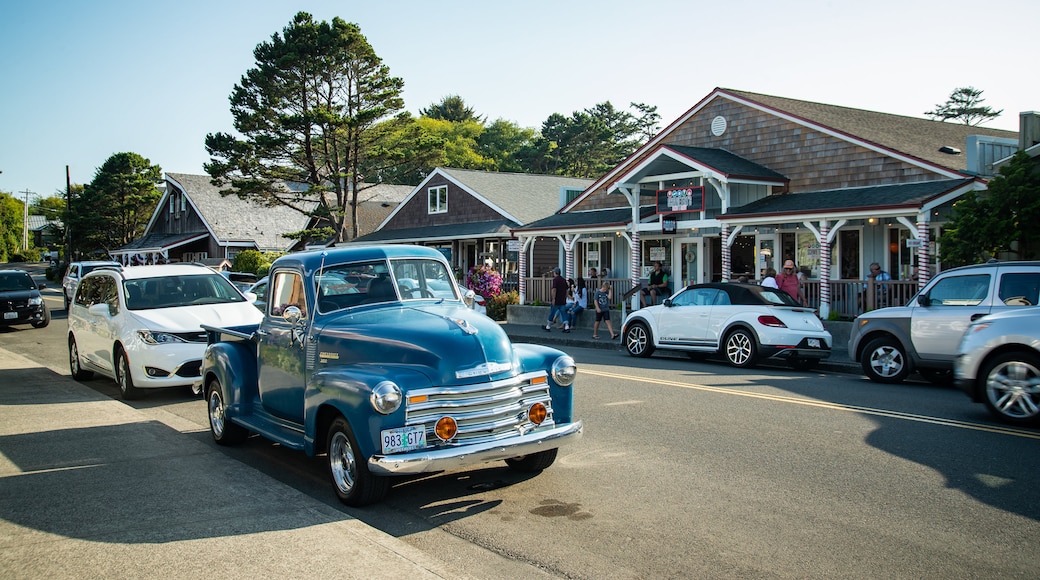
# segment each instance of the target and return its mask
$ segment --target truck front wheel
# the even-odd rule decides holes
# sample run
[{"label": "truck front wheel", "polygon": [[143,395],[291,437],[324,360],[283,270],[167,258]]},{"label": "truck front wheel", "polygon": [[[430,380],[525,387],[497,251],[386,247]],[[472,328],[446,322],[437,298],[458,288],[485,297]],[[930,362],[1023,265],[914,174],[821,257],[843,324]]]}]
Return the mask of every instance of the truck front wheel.
[{"label": "truck front wheel", "polygon": [[515,471],[537,473],[547,468],[553,464],[557,456],[558,449],[552,449],[545,451],[539,452],[524,456],[505,460],[508,466]]},{"label": "truck front wheel", "polygon": [[326,438],[328,463],[333,485],[339,499],[344,504],[355,507],[367,505],[381,501],[388,490],[389,482],[387,478],[372,475],[368,469],[366,460],[360,452],[354,436],[347,421],[339,416],[331,424]]},{"label": "truck front wheel", "polygon": [[219,381],[215,379],[208,384],[206,391],[208,415],[211,434],[216,443],[223,445],[232,445],[240,443],[248,437],[249,432],[244,428],[228,420],[225,414],[225,405]]}]

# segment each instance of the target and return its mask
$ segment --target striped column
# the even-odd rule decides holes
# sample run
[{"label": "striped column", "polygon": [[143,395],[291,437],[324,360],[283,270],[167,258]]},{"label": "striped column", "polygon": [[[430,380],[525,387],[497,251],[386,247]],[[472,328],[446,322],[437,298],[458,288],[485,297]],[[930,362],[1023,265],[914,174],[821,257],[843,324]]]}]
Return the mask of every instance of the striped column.
[{"label": "striped column", "polygon": [[721,239],[722,281],[725,282],[729,281],[731,262],[731,248],[728,242],[730,229],[728,225],[724,225],[721,229]]},{"label": "striped column", "polygon": [[[641,284],[640,276],[641,272],[641,242],[640,234],[637,228],[639,224],[633,224],[633,229],[631,237],[630,260],[630,275],[632,287],[634,287]],[[632,309],[638,308],[639,293],[633,294]]]},{"label": "striped column", "polygon": [[821,221],[820,228],[820,258],[821,262],[820,281],[820,310],[822,318],[827,318],[830,312],[831,294],[830,282],[831,260],[831,249],[829,240],[830,226],[828,221]]},{"label": "striped column", "polygon": [[930,277],[928,245],[929,247],[929,233],[928,222],[917,222],[918,235],[918,239],[922,241],[917,250],[918,264],[918,290],[922,289],[927,283]]},{"label": "striped column", "polygon": [[574,236],[570,235],[566,235],[564,238],[565,256],[565,279],[574,279],[574,258],[573,245]]},{"label": "striped column", "polygon": [[521,305],[525,304],[526,292],[526,279],[528,275],[527,268],[527,248],[524,247],[525,242],[524,238],[521,238],[521,248],[518,254],[518,260],[519,278],[518,282],[519,294],[519,304]]}]

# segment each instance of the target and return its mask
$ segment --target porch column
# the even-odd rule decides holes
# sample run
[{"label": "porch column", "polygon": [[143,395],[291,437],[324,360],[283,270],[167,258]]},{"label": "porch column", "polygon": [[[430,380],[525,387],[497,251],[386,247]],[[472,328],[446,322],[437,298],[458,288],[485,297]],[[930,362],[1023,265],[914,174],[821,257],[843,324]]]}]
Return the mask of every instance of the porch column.
[{"label": "porch column", "polygon": [[830,280],[831,276],[831,257],[830,224],[827,220],[820,221],[820,258],[821,262],[820,271],[820,317],[825,320],[829,317],[830,312],[831,298]]},{"label": "porch column", "polygon": [[634,224],[631,238],[630,267],[630,276],[633,287],[641,284],[641,273],[640,269],[641,259],[641,250],[640,233],[636,224]]},{"label": "porch column", "polygon": [[520,251],[518,253],[518,291],[519,295],[518,302],[521,305],[525,304],[526,292],[526,279],[528,275],[528,266],[527,253],[531,238],[520,236],[519,238],[521,245]]},{"label": "porch column", "polygon": [[930,277],[928,248],[929,244],[929,222],[917,221],[917,226],[918,238],[922,244],[917,248],[918,278],[918,290],[923,289]]},{"label": "porch column", "polygon": [[721,232],[721,270],[722,282],[728,282],[730,273],[731,263],[731,249],[729,241],[730,233],[729,225],[722,225]]},{"label": "porch column", "polygon": [[565,234],[562,239],[565,251],[565,279],[574,279],[574,246],[577,237],[572,234]]}]

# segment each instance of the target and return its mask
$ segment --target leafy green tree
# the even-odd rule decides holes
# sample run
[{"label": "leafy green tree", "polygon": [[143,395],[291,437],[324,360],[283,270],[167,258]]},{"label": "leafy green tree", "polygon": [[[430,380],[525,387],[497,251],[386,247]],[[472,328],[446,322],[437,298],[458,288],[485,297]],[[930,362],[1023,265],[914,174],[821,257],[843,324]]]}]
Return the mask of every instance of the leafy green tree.
[{"label": "leafy green tree", "polygon": [[0,192],[0,262],[7,262],[20,253],[23,236],[24,218],[24,202],[5,192]]},{"label": "leafy green tree", "polygon": [[558,113],[551,115],[542,125],[541,134],[531,146],[523,148],[519,153],[530,172],[554,174],[591,178],[598,177],[613,167],[638,146],[642,138],[655,132],[659,117],[656,112],[656,107],[632,103],[639,116],[617,109],[608,101],[566,117]]},{"label": "leafy green tree", "polygon": [[427,134],[437,137],[443,142],[443,163],[448,167],[463,169],[489,170],[494,168],[494,160],[484,157],[479,150],[479,139],[485,128],[479,123],[471,119],[463,121],[451,121],[422,116],[417,122]]},{"label": "leafy green tree", "polygon": [[236,254],[232,262],[232,270],[238,272],[256,273],[265,262],[265,258],[261,252],[256,250],[245,250]]},{"label": "leafy green tree", "polygon": [[[242,139],[226,133],[208,134],[204,143],[212,160],[204,166],[216,184],[230,186],[222,192],[268,205],[285,205],[310,216],[331,221],[338,242],[357,236],[359,197],[368,182],[408,173],[407,165],[424,166],[424,150],[413,144],[423,138],[408,114],[403,114],[403,80],[391,75],[356,24],[334,18],[331,23],[315,21],[309,13],[299,11],[287,27],[254,50],[256,63],[234,88],[230,98],[234,127]],[[287,182],[308,185],[308,192],[286,186]],[[417,157],[407,157],[401,152],[417,153]]]},{"label": "leafy green tree", "polygon": [[954,205],[954,217],[940,236],[941,256],[944,265],[957,266],[981,262],[1002,254],[1009,254],[1019,259],[1031,260],[1040,257],[1040,232],[1034,226],[1040,218],[1040,172],[1031,157],[1020,151],[1000,171],[1000,175],[991,180],[984,195],[968,194]]},{"label": "leafy green tree", "polygon": [[527,169],[522,162],[521,153],[524,149],[532,146],[537,136],[537,132],[530,128],[523,128],[512,122],[500,118],[489,125],[485,126],[484,130],[477,139],[477,151],[484,158],[489,160],[492,164],[491,170],[501,172],[523,172]]},{"label": "leafy green tree", "polygon": [[428,108],[420,110],[420,115],[424,117],[452,122],[474,122],[481,125],[484,125],[484,118],[478,116],[473,109],[467,106],[462,98],[458,95],[450,95],[443,98],[441,102],[433,104]]},{"label": "leafy green tree", "polygon": [[162,178],[162,169],[140,155],[132,152],[112,154],[96,172],[93,181],[83,188],[82,194],[73,198],[67,222],[74,235],[73,247],[80,253],[92,254],[100,251],[105,252],[123,246],[141,236],[161,196],[158,186]]},{"label": "leafy green tree", "polygon": [[946,103],[936,105],[935,110],[923,113],[934,120],[937,119],[941,121],[956,120],[966,125],[975,126],[998,117],[1004,110],[993,111],[991,107],[981,105],[985,101],[981,96],[983,91],[968,87],[954,89]]}]

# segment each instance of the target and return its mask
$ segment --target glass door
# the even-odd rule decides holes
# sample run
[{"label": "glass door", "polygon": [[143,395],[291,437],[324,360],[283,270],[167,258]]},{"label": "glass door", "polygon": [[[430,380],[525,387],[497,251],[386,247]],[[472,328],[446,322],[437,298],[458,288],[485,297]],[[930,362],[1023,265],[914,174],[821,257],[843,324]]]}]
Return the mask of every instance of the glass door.
[{"label": "glass door", "polygon": [[673,268],[673,275],[680,274],[679,279],[671,284],[673,291],[678,289],[683,286],[698,283],[702,281],[698,266],[700,258],[700,250],[698,242],[683,242],[679,244],[680,249],[680,253],[676,262],[681,266],[678,273]]}]

